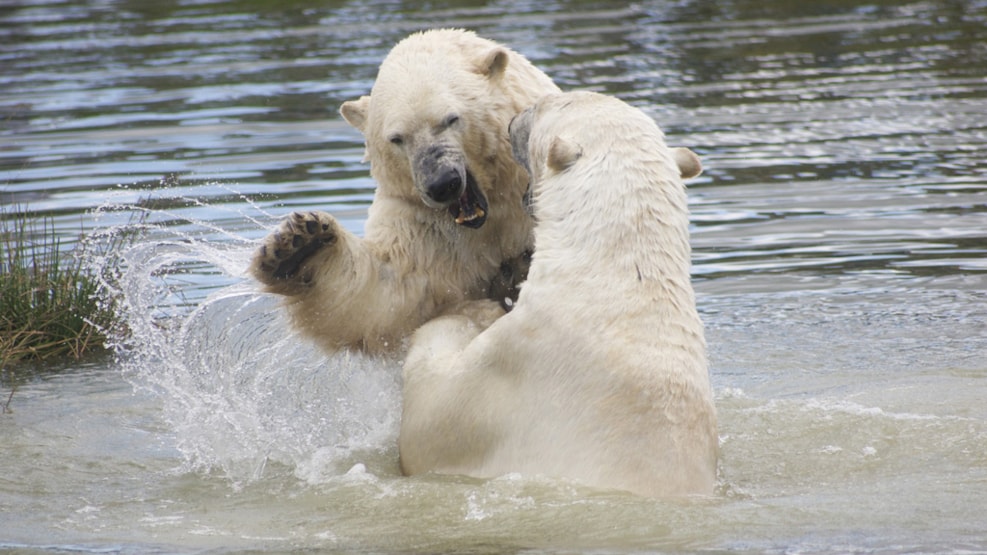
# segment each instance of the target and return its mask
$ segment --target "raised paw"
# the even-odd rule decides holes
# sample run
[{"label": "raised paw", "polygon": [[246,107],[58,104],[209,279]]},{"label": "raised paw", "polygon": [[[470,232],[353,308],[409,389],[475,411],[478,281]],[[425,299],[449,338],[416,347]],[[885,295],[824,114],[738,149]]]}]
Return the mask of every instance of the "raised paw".
[{"label": "raised paw", "polygon": [[269,285],[276,285],[285,281],[299,279],[307,281],[304,277],[299,275],[299,270],[305,260],[325,246],[334,244],[338,238],[336,223],[332,216],[323,212],[294,212],[283,220],[276,231],[265,238],[260,248],[255,252],[251,266],[251,272],[260,281]]}]

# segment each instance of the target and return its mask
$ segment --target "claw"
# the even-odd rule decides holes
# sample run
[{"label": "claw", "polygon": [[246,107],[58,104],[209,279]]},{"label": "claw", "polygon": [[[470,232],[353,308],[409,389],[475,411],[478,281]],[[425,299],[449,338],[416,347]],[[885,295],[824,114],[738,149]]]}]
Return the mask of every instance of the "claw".
[{"label": "claw", "polygon": [[299,274],[302,264],[318,250],[337,241],[337,237],[333,231],[333,224],[318,212],[296,212],[289,214],[259,248],[255,257],[256,268],[266,275],[261,278],[262,282],[271,279],[275,281],[297,279],[301,283],[308,283],[313,276]]}]

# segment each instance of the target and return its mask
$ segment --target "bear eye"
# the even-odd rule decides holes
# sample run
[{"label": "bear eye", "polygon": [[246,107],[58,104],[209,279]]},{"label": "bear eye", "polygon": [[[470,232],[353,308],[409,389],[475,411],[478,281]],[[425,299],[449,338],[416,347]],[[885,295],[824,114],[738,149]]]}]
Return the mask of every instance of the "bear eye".
[{"label": "bear eye", "polygon": [[389,137],[388,141],[394,145],[399,146],[403,145],[404,141],[402,135],[398,134],[393,134]]},{"label": "bear eye", "polygon": [[444,127],[447,128],[451,127],[459,122],[460,118],[457,114],[450,114],[444,119],[443,124]]}]

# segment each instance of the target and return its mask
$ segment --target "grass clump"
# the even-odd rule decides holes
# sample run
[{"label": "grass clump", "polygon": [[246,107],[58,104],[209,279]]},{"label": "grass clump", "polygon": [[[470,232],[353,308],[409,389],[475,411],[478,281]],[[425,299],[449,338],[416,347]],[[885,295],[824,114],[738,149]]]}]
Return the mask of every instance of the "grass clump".
[{"label": "grass clump", "polygon": [[53,218],[49,216],[33,216],[23,211],[9,212],[0,207],[0,366],[26,360],[44,360],[60,357],[80,358],[87,353],[104,350],[105,330],[111,329],[114,319],[113,303],[99,297],[99,276],[85,266],[79,245],[71,252],[63,252],[62,243],[55,231]]}]

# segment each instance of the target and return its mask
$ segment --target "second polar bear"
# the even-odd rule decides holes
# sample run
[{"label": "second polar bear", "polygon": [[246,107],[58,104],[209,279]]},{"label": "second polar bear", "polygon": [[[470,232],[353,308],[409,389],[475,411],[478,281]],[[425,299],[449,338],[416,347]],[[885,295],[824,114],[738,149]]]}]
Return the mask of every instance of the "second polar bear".
[{"label": "second polar bear", "polygon": [[596,487],[621,489],[649,496],[712,494],[716,475],[717,447],[716,417],[707,368],[704,337],[691,286],[687,199],[681,178],[699,174],[699,159],[688,149],[668,149],[658,126],[644,113],[616,99],[594,93],[582,92],[548,96],[516,118],[509,129],[516,156],[531,172],[535,220],[535,255],[515,308],[506,315],[494,303],[478,301],[465,311],[433,320],[414,333],[404,368],[404,409],[399,443],[402,468],[406,474],[432,472],[491,477],[513,472],[569,478]]},{"label": "second polar bear", "polygon": [[296,212],[284,220],[255,253],[250,272],[273,293],[284,295],[295,326],[329,350],[353,348],[376,353],[398,350],[406,336],[424,322],[463,301],[487,297],[513,259],[522,261],[531,244],[532,224],[521,201],[528,187],[528,175],[513,159],[507,133],[508,124],[514,116],[543,95],[559,91],[553,82],[520,54],[465,30],[441,29],[413,34],[396,44],[383,61],[370,94],[341,105],[342,117],[365,135],[366,153],[377,188],[361,238],[348,232],[327,212]]}]

